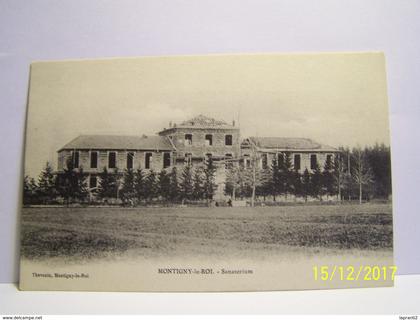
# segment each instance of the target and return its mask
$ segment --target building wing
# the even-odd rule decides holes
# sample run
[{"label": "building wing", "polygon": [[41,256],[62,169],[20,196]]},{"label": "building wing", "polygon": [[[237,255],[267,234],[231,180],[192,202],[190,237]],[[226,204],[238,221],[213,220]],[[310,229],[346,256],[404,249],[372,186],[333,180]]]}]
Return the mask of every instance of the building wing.
[{"label": "building wing", "polygon": [[171,151],[175,150],[173,146],[167,137],[154,135],[150,136],[137,136],[103,135],[80,135],[68,143],[59,150],[87,149],[104,150],[152,150]]},{"label": "building wing", "polygon": [[250,146],[251,144],[262,150],[290,151],[299,151],[303,152],[306,151],[329,152],[337,152],[338,150],[333,147],[321,144],[310,139],[304,138],[275,137],[251,137],[242,142],[242,147]]}]

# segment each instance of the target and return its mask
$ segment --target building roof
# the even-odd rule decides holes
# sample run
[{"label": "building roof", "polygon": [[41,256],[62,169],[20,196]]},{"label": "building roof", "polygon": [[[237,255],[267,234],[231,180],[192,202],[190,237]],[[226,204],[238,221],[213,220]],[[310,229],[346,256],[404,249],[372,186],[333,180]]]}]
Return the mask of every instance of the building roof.
[{"label": "building roof", "polygon": [[336,148],[318,143],[310,139],[306,138],[300,138],[278,137],[250,137],[249,140],[259,148],[262,149],[288,150],[305,151],[319,151],[334,152],[338,151]]},{"label": "building roof", "polygon": [[183,127],[223,127],[228,126],[233,127],[224,121],[220,120],[218,120],[205,116],[201,114],[191,119],[187,120],[183,122],[178,126]]},{"label": "building roof", "polygon": [[59,151],[67,149],[95,149],[118,150],[174,150],[174,148],[167,137],[159,136],[131,136],[109,135],[80,135],[62,147]]},{"label": "building roof", "polygon": [[160,133],[173,129],[178,128],[201,129],[239,129],[239,128],[222,120],[219,120],[205,116],[201,114],[188,120],[184,121],[179,124],[173,123],[175,124],[170,124],[170,128],[164,128]]}]

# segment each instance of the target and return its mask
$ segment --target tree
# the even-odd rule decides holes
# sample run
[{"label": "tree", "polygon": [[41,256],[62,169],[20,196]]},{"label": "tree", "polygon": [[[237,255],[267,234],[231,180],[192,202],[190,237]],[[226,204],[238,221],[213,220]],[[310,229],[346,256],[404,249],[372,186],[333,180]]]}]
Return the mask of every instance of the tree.
[{"label": "tree", "polygon": [[146,195],[145,184],[145,176],[142,169],[140,168],[138,168],[134,175],[134,187],[135,195],[137,199],[139,202],[145,199]]},{"label": "tree", "polygon": [[106,167],[104,167],[102,172],[99,175],[99,179],[100,177],[97,193],[99,197],[104,199],[109,198],[117,198],[118,196],[119,183],[118,182],[118,171],[116,170],[115,169],[114,173],[109,173]]},{"label": "tree", "polygon": [[155,171],[151,169],[148,174],[145,180],[145,189],[146,195],[145,193],[145,198],[149,200],[152,200],[158,196],[158,190],[157,177]]},{"label": "tree", "polygon": [[293,192],[293,177],[292,164],[290,154],[289,152],[285,152],[283,156],[283,160],[280,164],[279,169],[281,187],[279,191],[285,195],[285,198],[287,198],[288,193]]},{"label": "tree", "polygon": [[234,200],[238,197],[242,198],[250,194],[248,177],[249,175],[249,170],[245,168],[241,165],[237,165],[231,164],[233,165],[229,166],[226,172],[225,188],[224,193],[230,195]]},{"label": "tree", "polygon": [[302,183],[301,187],[302,192],[301,193],[305,200],[306,203],[309,195],[310,197],[313,193],[312,188],[311,175],[307,168],[306,168],[303,174],[302,179]]},{"label": "tree", "polygon": [[354,183],[352,176],[352,169],[354,165],[352,160],[354,158],[349,148],[340,148],[341,153],[343,156],[342,166],[343,176],[342,180],[343,188],[343,198],[347,198],[350,201],[354,196],[357,192],[358,191],[354,188],[357,187]]},{"label": "tree", "polygon": [[206,161],[204,171],[204,182],[203,186],[204,196],[208,201],[213,199],[214,193],[217,187],[217,185],[215,181],[216,168],[213,163],[213,160],[210,156]]},{"label": "tree", "polygon": [[82,168],[78,169],[78,170],[74,168],[72,159],[68,159],[66,167],[63,172],[57,177],[58,181],[57,185],[59,193],[66,201],[67,205],[74,200],[84,201],[87,197],[89,193],[88,190],[85,176]]},{"label": "tree", "polygon": [[122,187],[119,194],[120,194],[122,200],[125,201],[131,201],[131,202],[136,198],[135,179],[135,175],[132,169],[126,169],[124,173],[122,184]]},{"label": "tree", "polygon": [[237,167],[232,165],[226,169],[225,183],[225,187],[224,191],[225,195],[229,195],[233,199],[235,199],[238,192],[239,185],[238,172],[239,171]]},{"label": "tree", "polygon": [[170,177],[168,173],[164,170],[161,170],[158,176],[158,193],[163,199],[167,200],[171,197],[169,195],[170,193]]},{"label": "tree", "polygon": [[203,172],[201,168],[200,167],[196,167],[198,168],[195,168],[192,180],[193,187],[192,194],[192,198],[195,200],[199,200],[203,199],[204,195],[203,186]]},{"label": "tree", "polygon": [[336,190],[333,172],[333,163],[331,157],[327,157],[326,161],[325,162],[322,174],[322,194],[327,194],[325,195],[331,196],[336,195]]},{"label": "tree", "polygon": [[363,187],[369,186],[373,181],[373,176],[370,168],[366,160],[366,158],[360,149],[356,149],[354,153],[355,153],[355,164],[352,176],[355,182],[359,188],[359,203],[362,204],[363,192]]},{"label": "tree", "polygon": [[89,195],[88,185],[87,182],[86,175],[84,175],[83,170],[83,168],[81,168],[80,167],[79,172],[76,172],[77,186],[75,194],[75,198],[80,201],[85,201]]},{"label": "tree", "polygon": [[173,167],[169,176],[170,183],[169,184],[169,192],[168,197],[169,195],[169,200],[173,202],[177,201],[179,197],[179,186],[178,179],[177,168],[175,167]]},{"label": "tree", "polygon": [[317,161],[311,177],[311,186],[312,196],[316,198],[318,198],[322,201],[323,188],[322,173],[319,165]]},{"label": "tree", "polygon": [[265,202],[267,196],[271,194],[271,190],[272,184],[271,180],[272,176],[270,168],[267,167],[260,170],[259,171],[257,175],[258,176],[257,195],[263,197]]},{"label": "tree", "polygon": [[181,178],[180,187],[180,194],[183,202],[186,200],[192,200],[193,188],[192,173],[192,169],[190,165],[186,165],[183,170]]},{"label": "tree", "polygon": [[340,154],[335,157],[333,167],[333,173],[332,173],[335,186],[336,186],[337,197],[340,202],[342,199],[342,191],[344,184],[344,171],[341,156]]},{"label": "tree", "polygon": [[391,165],[390,148],[382,144],[376,144],[372,147],[365,148],[364,153],[366,161],[370,167],[374,182],[373,189],[372,191],[374,196],[378,198],[388,198],[392,192],[391,179]]},{"label": "tree", "polygon": [[45,168],[43,170],[40,174],[39,176],[38,183],[38,196],[40,200],[44,203],[48,203],[53,200],[55,199],[58,194],[56,187],[56,178],[53,172],[53,170],[49,162],[46,162]]},{"label": "tree", "polygon": [[36,203],[37,198],[38,188],[34,179],[29,177],[30,176],[25,176],[24,179],[23,198],[23,203],[24,205],[28,205]]},{"label": "tree", "polygon": [[292,179],[291,183],[292,187],[292,191],[296,198],[303,195],[302,177],[298,170],[295,169],[292,173],[291,175]]},{"label": "tree", "polygon": [[277,195],[281,194],[283,190],[282,179],[281,175],[280,168],[277,158],[273,158],[271,166],[271,172],[272,176],[271,183],[271,193],[273,197],[273,200],[276,201],[276,195]]}]

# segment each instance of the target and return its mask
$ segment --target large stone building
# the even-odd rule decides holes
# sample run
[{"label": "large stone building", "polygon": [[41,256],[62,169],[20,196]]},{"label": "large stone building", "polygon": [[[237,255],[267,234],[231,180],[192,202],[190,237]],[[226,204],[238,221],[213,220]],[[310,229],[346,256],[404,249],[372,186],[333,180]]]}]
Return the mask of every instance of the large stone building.
[{"label": "large stone building", "polygon": [[225,178],[225,163],[236,162],[245,166],[250,166],[252,161],[257,161],[259,168],[269,167],[274,157],[280,160],[286,151],[291,155],[294,168],[302,172],[306,169],[313,170],[317,162],[322,168],[328,157],[332,158],[338,151],[334,148],[317,143],[309,139],[297,138],[263,137],[250,137],[241,141],[239,128],[234,123],[230,124],[201,115],[178,124],[172,123],[154,136],[80,135],[58,150],[58,174],[62,173],[69,160],[74,168],[83,168],[83,172],[88,176],[88,186],[93,191],[98,185],[98,175],[105,167],[112,172],[116,169],[121,172],[127,169],[134,169],[141,168],[147,171],[153,169],[154,171],[169,170],[174,166],[181,168],[186,165],[203,166],[207,157],[212,157],[217,167],[216,178],[217,189],[215,197],[223,197]]}]

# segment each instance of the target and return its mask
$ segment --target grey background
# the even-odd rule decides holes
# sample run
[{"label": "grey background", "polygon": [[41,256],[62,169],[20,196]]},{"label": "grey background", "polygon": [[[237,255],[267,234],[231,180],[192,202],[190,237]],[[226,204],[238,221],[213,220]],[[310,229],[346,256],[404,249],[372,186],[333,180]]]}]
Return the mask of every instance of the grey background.
[{"label": "grey background", "polygon": [[331,51],[385,51],[387,63],[392,143],[395,233],[395,256],[399,274],[420,273],[420,234],[419,229],[420,221],[418,188],[420,180],[419,166],[420,162],[418,119],[420,115],[419,101],[420,77],[420,2],[413,0],[399,1],[367,0],[340,1],[266,0],[144,1],[110,1],[98,0],[82,1],[24,1],[0,0],[0,140],[2,149],[0,160],[0,282],[15,282],[18,277],[18,228],[24,125],[30,61],[35,60],[190,54]]}]

